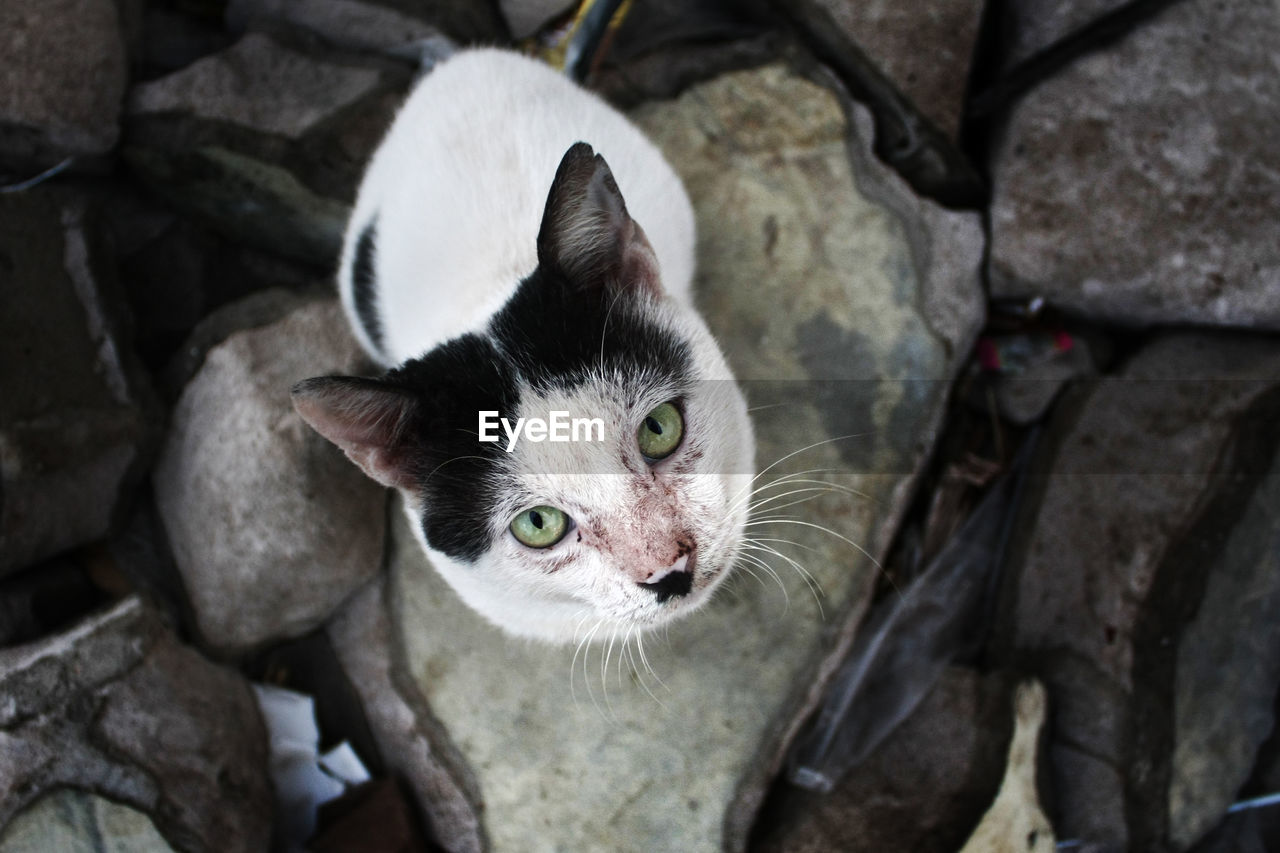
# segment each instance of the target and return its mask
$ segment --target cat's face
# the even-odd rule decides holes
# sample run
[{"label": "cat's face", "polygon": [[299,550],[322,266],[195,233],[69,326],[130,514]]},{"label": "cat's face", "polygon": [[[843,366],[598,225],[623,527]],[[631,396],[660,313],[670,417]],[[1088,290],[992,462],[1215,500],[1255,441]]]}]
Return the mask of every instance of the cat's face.
[{"label": "cat's face", "polygon": [[652,251],[640,228],[630,220],[607,166],[585,146],[575,146],[564,159],[549,198],[539,239],[539,266],[482,332],[455,339],[375,381],[333,377],[307,381],[295,389],[295,404],[306,419],[375,478],[402,491],[417,534],[437,569],[471,607],[511,633],[563,642],[651,628],[700,607],[733,564],[745,524],[754,445],[745,403],[711,334],[696,314],[664,295]]}]

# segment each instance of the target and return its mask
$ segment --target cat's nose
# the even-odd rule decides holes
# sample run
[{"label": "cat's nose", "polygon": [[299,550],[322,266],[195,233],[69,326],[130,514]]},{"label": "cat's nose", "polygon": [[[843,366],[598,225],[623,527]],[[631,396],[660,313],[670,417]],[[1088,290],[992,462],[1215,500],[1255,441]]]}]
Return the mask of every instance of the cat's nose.
[{"label": "cat's nose", "polygon": [[663,603],[674,597],[682,597],[691,592],[695,559],[694,552],[682,555],[667,568],[652,574],[647,582],[639,583],[638,585],[655,593],[658,603]]}]

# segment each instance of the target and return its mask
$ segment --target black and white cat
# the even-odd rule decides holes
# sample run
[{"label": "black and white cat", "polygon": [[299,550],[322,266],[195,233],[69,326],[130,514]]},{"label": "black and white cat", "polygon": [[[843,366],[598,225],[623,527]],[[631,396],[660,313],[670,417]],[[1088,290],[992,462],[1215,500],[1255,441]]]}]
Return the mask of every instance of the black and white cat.
[{"label": "black and white cat", "polygon": [[[434,566],[468,605],[511,634],[567,642],[589,630],[603,638],[651,628],[701,606],[734,565],[746,519],[755,444],[743,397],[691,297],[695,235],[692,209],[678,178],[656,148],[618,112],[541,63],[503,50],[462,51],[438,66],[414,89],[370,163],[349,225],[338,278],[342,300],[359,341],[389,372],[381,378],[320,377],[296,385],[292,401],[303,418],[379,482],[401,491],[414,529]],[[553,420],[555,412],[604,425],[558,442],[535,422]],[[513,442],[504,426],[496,441],[480,441],[485,415],[528,426]]]}]

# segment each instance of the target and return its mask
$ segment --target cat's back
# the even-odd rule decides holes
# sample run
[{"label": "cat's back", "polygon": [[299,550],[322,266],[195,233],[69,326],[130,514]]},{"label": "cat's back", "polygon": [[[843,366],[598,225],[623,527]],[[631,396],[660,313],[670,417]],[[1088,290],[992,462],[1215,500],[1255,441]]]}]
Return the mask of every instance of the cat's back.
[{"label": "cat's back", "polygon": [[687,297],[693,266],[694,228],[691,208],[678,178],[654,146],[617,111],[540,62],[507,51],[482,49],[462,51],[438,66],[413,90],[371,161],[348,227],[339,278],[343,301],[366,347],[386,365],[398,364],[462,333],[479,330],[537,264],[536,239],[549,189],[562,155],[574,142],[586,141],[609,162],[632,217],[644,228],[657,254],[665,287],[677,297]]}]

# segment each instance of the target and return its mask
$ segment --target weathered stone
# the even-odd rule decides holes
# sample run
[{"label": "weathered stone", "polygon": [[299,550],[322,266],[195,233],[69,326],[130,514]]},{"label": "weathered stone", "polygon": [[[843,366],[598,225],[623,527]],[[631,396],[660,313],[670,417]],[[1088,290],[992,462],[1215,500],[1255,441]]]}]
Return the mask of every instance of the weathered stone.
[{"label": "weathered stone", "polygon": [[228,25],[235,30],[266,22],[285,24],[312,32],[332,43],[348,49],[378,52],[411,59],[424,41],[442,38],[441,32],[425,21],[378,4],[356,0],[230,0],[225,13]]},{"label": "weathered stone", "polygon": [[[1258,551],[1275,532],[1250,521],[1241,503],[1253,493],[1275,450],[1274,420],[1280,384],[1280,346],[1265,339],[1182,334],[1161,338],[1141,350],[1116,377],[1091,382],[1067,394],[1050,426],[1039,494],[1029,500],[1038,520],[1012,554],[1002,653],[1044,677],[1056,701],[1050,748],[1060,836],[1143,849],[1169,842],[1169,755],[1182,749],[1187,767],[1209,760],[1215,778],[1179,789],[1191,798],[1224,804],[1248,773],[1263,717],[1269,717],[1277,683],[1274,644],[1258,669],[1251,640],[1223,627],[1223,613],[1253,614],[1255,605],[1242,599],[1246,560],[1222,545],[1239,537],[1241,552],[1261,561]],[[1187,628],[1206,588],[1205,625]],[[1252,661],[1234,672],[1211,672],[1227,660]],[[1208,744],[1231,744],[1210,760],[1202,754]],[[1266,585],[1256,606],[1264,610],[1275,591]],[[1264,634],[1275,631],[1273,619],[1254,626]],[[1262,512],[1273,498],[1259,490]],[[1204,640],[1214,625],[1224,635]]]},{"label": "weathered stone", "polygon": [[43,796],[14,817],[7,826],[0,830],[0,853],[134,853],[171,853],[172,848],[157,831],[154,824],[144,813],[98,796],[69,789],[59,789]]},{"label": "weathered stone", "polygon": [[6,298],[0,316],[0,476],[0,576],[107,534],[128,483],[136,479],[156,437],[144,386],[119,333],[110,294],[111,260],[104,256],[94,218],[83,198],[38,191],[0,197],[0,278]]},{"label": "weathered stone", "polygon": [[532,35],[550,20],[569,11],[575,5],[573,0],[498,0],[498,4],[507,23],[512,37],[516,39],[523,39]]},{"label": "weathered stone", "polygon": [[0,828],[47,792],[70,787],[104,796],[144,812],[172,846],[185,850],[255,851],[265,849],[271,837],[271,790],[266,774],[265,735],[248,683],[231,671],[212,664],[178,642],[137,598],[130,598],[67,632],[38,643],[0,650],[0,745]]},{"label": "weathered stone", "polygon": [[211,350],[176,405],[167,441],[154,474],[157,502],[204,641],[221,650],[242,651],[266,642],[299,635],[321,623],[335,607],[373,573],[381,564],[385,497],[383,491],[302,422],[289,403],[290,386],[319,372],[356,373],[363,362],[335,299],[312,300],[272,325],[239,332]]},{"label": "weathered stone", "polygon": [[1280,454],[1267,465],[1261,458],[1249,461],[1265,470],[1239,521],[1229,533],[1207,584],[1196,615],[1179,642],[1175,688],[1175,745],[1170,792],[1170,838],[1178,848],[1187,848],[1216,824],[1252,772],[1258,748],[1274,730],[1277,689],[1280,684]]},{"label": "weathered stone", "polygon": [[446,732],[427,710],[419,692],[405,674],[400,654],[394,643],[384,578],[378,577],[353,596],[325,627],[347,678],[359,696],[386,771],[405,780],[435,840],[452,853],[477,853],[485,848],[479,796]]},{"label": "weathered stone", "polygon": [[1280,241],[1274,240],[1274,199],[1280,192],[1280,153],[1269,130],[1280,107],[1280,77],[1274,73],[1274,45],[1280,37],[1280,19],[1267,1],[1224,4],[1193,0],[1172,5],[1116,44],[1084,58],[1030,92],[1015,107],[994,153],[990,272],[994,296],[1041,296],[1070,311],[1132,323],[1207,323],[1280,329]]},{"label": "weathered stone", "polygon": [[1003,374],[996,378],[994,385],[997,405],[1002,416],[1014,424],[1027,425],[1041,418],[1068,382],[1074,379],[1095,375],[1096,368],[1086,343],[1078,339],[1068,351],[1053,353],[1020,371]]},{"label": "weathered stone", "polygon": [[[457,790],[477,790],[476,832],[496,850],[607,849],[740,850],[788,739],[816,699],[814,684],[852,633],[870,592],[871,568],[857,548],[805,526],[782,528],[823,593],[820,606],[798,578],[785,583],[791,601],[740,572],[731,592],[645,646],[652,673],[619,651],[591,645],[580,652],[516,643],[463,606],[427,564],[398,511],[391,528],[389,652],[400,711],[372,725],[382,742],[446,754],[453,743],[473,777],[454,770]],[[859,144],[850,169],[846,119],[836,96],[778,66],[720,78],[634,115],[680,171],[694,201],[699,227],[698,301],[758,411],[756,427],[761,465],[824,440],[770,473],[831,467],[837,482],[863,490],[868,500],[832,494],[805,506],[805,518],[880,553],[899,517],[915,471],[932,443],[955,360],[971,346],[982,312],[976,276],[982,240],[976,216],[942,210],[917,198]],[[340,656],[375,646],[334,637]],[[856,136],[868,140],[870,118],[855,109]],[[406,698],[406,683],[417,685],[431,713]],[[866,381],[889,375],[905,381]]]},{"label": "weathered stone", "polygon": [[831,793],[820,795],[789,788],[782,789],[762,811],[752,849],[761,853],[819,853],[836,850],[852,853],[909,850],[919,853],[951,853],[958,850],[999,788],[1004,753],[1011,733],[1007,680],[999,676],[980,676],[972,670],[952,666],[912,714],[854,772],[847,774]]},{"label": "weathered stone", "polygon": [[1005,6],[1005,19],[1003,31],[1006,35],[1005,54],[1005,65],[1012,65],[1025,60],[1085,27],[1102,16],[1125,5],[1126,0],[1015,0]]},{"label": "weathered stone", "polygon": [[919,4],[849,0],[805,0],[828,13],[832,22],[875,63],[921,112],[950,137],[955,138],[959,132],[971,62],[984,4],[981,0],[951,0],[941,3]]},{"label": "weathered stone", "polygon": [[146,184],[177,206],[198,216],[236,240],[319,267],[335,267],[348,214],[348,205],[313,192],[286,169],[216,146],[181,152],[170,152],[138,147],[126,149],[125,156]]},{"label": "weathered stone", "polygon": [[325,63],[286,48],[264,35],[251,32],[226,51],[200,60],[186,68],[155,81],[135,86],[129,96],[128,111],[133,116],[169,113],[185,114],[204,119],[229,122],[263,132],[298,140],[318,124],[371,92],[380,82],[377,70]]},{"label": "weathered stone", "polygon": [[119,115],[127,79],[126,57],[116,5],[110,0],[7,0],[0,8],[0,56],[4,56],[4,76],[0,91],[0,169],[28,170],[49,167],[66,157],[104,154],[116,145],[119,134]]}]

